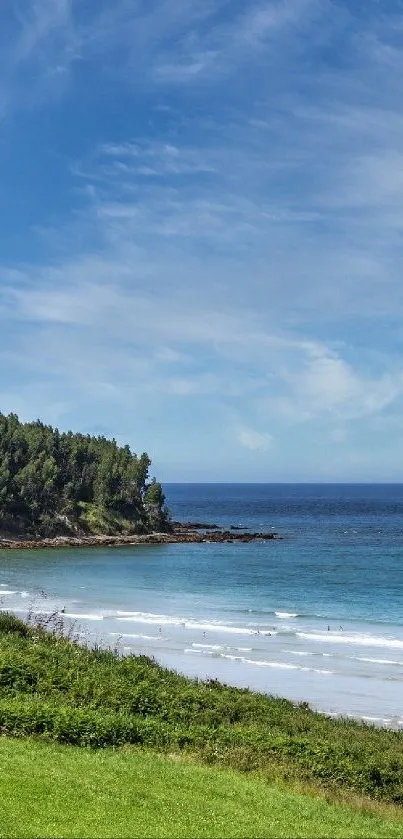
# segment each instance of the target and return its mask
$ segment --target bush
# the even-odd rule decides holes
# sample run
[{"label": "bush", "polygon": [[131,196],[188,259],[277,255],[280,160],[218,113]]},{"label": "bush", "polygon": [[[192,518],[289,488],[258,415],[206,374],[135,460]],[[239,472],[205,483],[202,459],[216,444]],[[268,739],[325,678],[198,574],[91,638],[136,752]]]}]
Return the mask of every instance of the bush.
[{"label": "bush", "polygon": [[204,760],[246,771],[259,770],[270,778],[291,778],[338,789],[343,788],[381,800],[403,803],[403,733],[377,729],[350,720],[332,719],[290,702],[211,682],[191,680],[164,669],[144,656],[123,658],[111,650],[89,649],[63,637],[61,623],[56,619],[49,634],[43,627],[27,626],[13,615],[1,614],[0,619],[0,730],[14,736],[39,735],[62,742],[95,748],[127,744],[142,744],[162,750],[187,750]]},{"label": "bush", "polygon": [[29,630],[27,625],[16,616],[11,613],[5,612],[0,614],[0,635],[11,633],[19,635],[25,637],[29,634]]}]

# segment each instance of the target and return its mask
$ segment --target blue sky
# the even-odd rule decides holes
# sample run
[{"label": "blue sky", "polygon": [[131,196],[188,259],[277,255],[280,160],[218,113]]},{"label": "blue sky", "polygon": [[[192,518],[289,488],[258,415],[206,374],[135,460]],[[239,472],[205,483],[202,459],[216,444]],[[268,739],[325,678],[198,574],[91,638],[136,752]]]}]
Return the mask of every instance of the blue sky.
[{"label": "blue sky", "polygon": [[0,350],[1,356],[0,409],[67,428],[109,435],[151,454],[156,474],[164,480],[339,481],[400,481],[403,476],[403,289],[402,276],[403,190],[403,2],[397,0],[113,0],[10,0],[0,8]]}]

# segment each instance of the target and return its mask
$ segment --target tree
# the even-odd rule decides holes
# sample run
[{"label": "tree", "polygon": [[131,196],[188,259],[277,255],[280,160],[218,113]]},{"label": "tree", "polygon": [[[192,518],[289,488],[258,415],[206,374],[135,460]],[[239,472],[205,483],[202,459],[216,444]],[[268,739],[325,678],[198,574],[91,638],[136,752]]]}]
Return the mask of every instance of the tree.
[{"label": "tree", "polygon": [[63,433],[39,421],[22,424],[14,413],[7,416],[0,413],[0,523],[4,527],[9,520],[22,523],[24,528],[33,532],[49,531],[62,517],[79,518],[88,525],[86,510],[97,509],[113,518],[124,518],[126,528],[149,530],[157,521],[160,530],[170,526],[161,485],[154,480],[149,482],[150,457],[144,451],[139,458],[128,446],[120,447],[115,440],[69,432]]}]

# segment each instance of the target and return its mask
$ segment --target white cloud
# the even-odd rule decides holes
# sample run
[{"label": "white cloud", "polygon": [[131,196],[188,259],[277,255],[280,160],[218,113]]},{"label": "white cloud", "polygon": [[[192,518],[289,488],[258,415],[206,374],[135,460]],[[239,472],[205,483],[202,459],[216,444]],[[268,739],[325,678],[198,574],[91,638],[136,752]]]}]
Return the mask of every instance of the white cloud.
[{"label": "white cloud", "polygon": [[[8,353],[3,367],[18,373],[20,405],[43,405],[51,416],[83,403],[128,417],[160,417],[179,404],[181,417],[196,407],[193,421],[202,435],[208,417],[223,412],[243,449],[261,451],[271,446],[272,436],[259,429],[269,427],[276,439],[310,434],[347,447],[354,428],[366,429],[402,410],[401,336],[393,323],[403,315],[403,288],[400,277],[403,179],[403,112],[399,82],[403,61],[392,45],[392,21],[370,8],[362,19],[346,4],[320,0],[239,3],[222,0],[168,0],[83,4],[76,0],[37,0],[14,5],[24,11],[7,34],[9,46],[1,59],[0,101],[24,107],[38,87],[45,94],[70,80],[74,90],[74,69],[96,69],[102,91],[117,84],[130,114],[136,113],[138,136],[106,118],[104,127],[77,139],[77,148],[92,147],[62,175],[73,179],[64,188],[71,202],[68,219],[54,200],[52,231],[38,206],[38,235],[33,259],[22,231],[25,264],[0,265],[2,342]],[[5,389],[5,402],[9,405],[15,390]],[[24,381],[29,372],[36,385]]]},{"label": "white cloud", "polygon": [[245,13],[240,15],[233,32],[233,39],[238,45],[242,43],[254,47],[266,41],[271,36],[276,36],[283,28],[303,26],[312,14],[323,14],[325,9],[329,10],[329,4],[320,0],[292,0],[288,2],[281,0],[271,0],[271,2],[263,2],[254,6],[250,6]]},{"label": "white cloud", "polygon": [[157,81],[167,84],[188,84],[192,81],[219,78],[241,67],[245,61],[267,61],[267,55],[279,55],[279,40],[285,33],[291,37],[294,35],[302,37],[305,27],[311,19],[326,14],[330,8],[326,0],[262,0],[248,4],[246,12],[243,6],[227,20],[223,21],[216,16],[210,15],[209,25],[200,30],[194,29],[167,51],[155,64],[154,77]]},{"label": "white cloud", "polygon": [[340,406],[353,403],[361,384],[349,365],[338,356],[327,354],[318,355],[312,358],[308,358],[303,368],[300,372],[292,374],[291,378],[296,392],[307,404],[311,406],[313,411],[320,410],[334,410]]},{"label": "white cloud", "polygon": [[4,112],[48,101],[58,91],[63,90],[75,65],[101,61],[100,73],[117,75],[127,83],[149,85],[190,85],[206,79],[212,81],[235,70],[244,59],[255,60],[261,48],[273,47],[279,34],[304,28],[312,17],[326,13],[330,4],[325,0],[253,0],[245,13],[244,8],[229,8],[227,0],[158,0],[154,2],[115,0],[112,6],[104,0],[84,4],[77,0],[13,0],[4,13],[4,43],[2,47],[0,100]]},{"label": "white cloud", "polygon": [[10,56],[10,61],[13,68],[34,58],[38,58],[39,51],[44,48],[51,38],[55,38],[62,30],[64,38],[71,25],[72,5],[71,0],[35,0],[27,4],[13,4],[15,13],[19,26],[19,34]]},{"label": "white cloud", "polygon": [[[57,264],[2,270],[3,284],[9,287],[2,304],[38,326],[40,337],[29,362],[46,372],[50,348],[55,370],[72,369],[76,384],[91,375],[98,395],[111,385],[117,398],[116,382],[121,382],[124,399],[132,398],[133,389],[179,397],[213,396],[219,403],[248,396],[251,414],[261,405],[270,423],[308,423],[317,419],[351,421],[384,411],[402,395],[402,368],[386,354],[378,371],[365,366],[372,347],[364,344],[358,363],[348,347],[312,337],[340,314],[377,316],[403,310],[401,284],[385,297],[385,283],[395,286],[395,266],[381,258],[392,239],[377,242],[376,217],[368,220],[367,206],[359,220],[349,219],[349,236],[334,227],[331,238],[320,230],[339,210],[337,194],[331,194],[335,176],[323,168],[320,156],[314,165],[307,126],[314,127],[320,139],[333,138],[331,125],[341,119],[343,130],[362,143],[362,128],[348,110],[332,108],[322,119],[315,108],[296,115],[306,132],[300,136],[299,150],[310,173],[318,173],[313,188],[304,181],[304,188],[284,195],[276,187],[295,170],[296,159],[291,152],[289,164],[275,143],[269,164],[266,159],[266,125],[253,127],[247,138],[242,127],[215,121],[207,130],[202,124],[198,142],[183,138],[109,140],[98,145],[91,158],[74,169],[85,186],[85,203],[74,225],[62,232],[65,251],[76,246],[77,234],[87,228],[96,239],[99,252],[87,250]],[[348,155],[337,147],[332,150],[338,167],[340,205],[345,213],[351,184]],[[397,193],[388,167],[389,179],[372,178],[382,192],[382,212],[393,209]],[[372,112],[366,121],[375,128],[372,143],[391,142],[378,129]],[[211,371],[197,370],[196,359],[208,353]],[[364,217],[367,233],[374,231],[371,242],[360,234]],[[99,334],[113,352],[99,350]],[[174,366],[168,378],[162,369],[168,362]],[[394,118],[396,137],[400,136],[400,122]],[[158,176],[158,183],[150,183],[150,172]],[[201,175],[215,175],[206,185]],[[133,379],[133,388],[128,391],[127,378]]]},{"label": "white cloud", "polygon": [[313,352],[309,349],[301,364],[295,363],[285,374],[285,378],[291,388],[289,392],[276,407],[288,421],[304,422],[314,418],[328,415],[335,419],[356,420],[381,412],[403,395],[403,368],[401,364],[376,377],[364,373],[356,369],[339,355],[323,346],[318,345]]},{"label": "white cloud", "polygon": [[274,439],[269,433],[262,433],[250,428],[243,427],[238,430],[236,436],[237,441],[244,447],[250,450],[263,452],[268,450],[273,445]]},{"label": "white cloud", "polygon": [[3,31],[0,35],[0,102],[2,115],[7,116],[21,107],[31,108],[45,97],[51,99],[55,90],[63,90],[66,82],[65,75],[72,64],[79,58],[73,19],[73,0],[37,0],[17,2],[12,1],[6,10],[2,10]]},{"label": "white cloud", "polygon": [[[118,382],[124,389],[129,378],[139,393],[144,391],[181,397],[202,395],[213,396],[220,401],[247,399],[252,408],[259,407],[272,422],[291,425],[328,417],[350,421],[382,412],[403,394],[403,369],[398,365],[375,376],[361,371],[325,344],[267,328],[255,313],[245,311],[241,314],[227,303],[219,309],[204,302],[195,307],[192,299],[184,299],[181,287],[156,296],[124,284],[116,285],[121,269],[118,264],[102,265],[106,275],[115,276],[115,285],[94,283],[102,263],[94,261],[73,263],[57,274],[57,281],[66,289],[63,293],[55,290],[55,276],[51,271],[47,287],[9,290],[9,308],[4,312],[37,323],[40,331],[25,363],[40,371],[65,376],[86,389],[88,380],[113,386],[117,398],[119,394]],[[210,371],[198,370],[199,360],[210,354]],[[166,372],[167,362],[174,369],[167,378]],[[79,286],[74,281],[75,277],[82,278]]]},{"label": "white cloud", "polygon": [[[216,171],[212,153],[195,148],[179,147],[170,143],[149,141],[129,142],[122,144],[111,143],[102,145],[98,150],[99,155],[96,161],[96,177],[99,178],[103,170],[107,181],[115,174],[117,178],[136,178],[142,175],[158,175],[167,176],[208,173],[212,173]],[[102,160],[106,158],[108,162],[104,164]],[[112,160],[112,166],[109,162],[108,158]]]}]

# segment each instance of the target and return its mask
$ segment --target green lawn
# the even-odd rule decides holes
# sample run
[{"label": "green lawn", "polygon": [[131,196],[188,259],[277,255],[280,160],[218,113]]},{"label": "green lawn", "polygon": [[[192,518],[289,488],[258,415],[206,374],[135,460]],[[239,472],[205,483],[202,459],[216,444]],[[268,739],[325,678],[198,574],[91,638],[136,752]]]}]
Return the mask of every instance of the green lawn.
[{"label": "green lawn", "polygon": [[95,751],[25,738],[21,740],[2,737],[0,741],[0,837],[110,837],[367,837],[403,837],[403,823],[381,813],[374,815],[341,804],[329,804],[322,799],[285,790],[267,784],[262,780],[226,769],[201,766],[137,749]]}]

